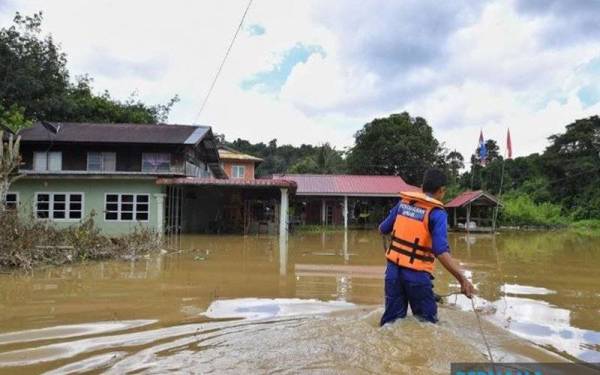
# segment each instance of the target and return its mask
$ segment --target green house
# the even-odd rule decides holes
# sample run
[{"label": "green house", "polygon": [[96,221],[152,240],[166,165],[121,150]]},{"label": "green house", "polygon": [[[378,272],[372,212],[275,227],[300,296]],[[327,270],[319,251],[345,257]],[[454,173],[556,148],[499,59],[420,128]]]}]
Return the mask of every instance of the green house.
[{"label": "green house", "polygon": [[94,212],[96,225],[106,234],[115,235],[128,232],[139,225],[164,234],[169,204],[167,186],[156,184],[159,178],[186,178],[221,179],[227,177],[221,167],[216,142],[209,126],[72,123],[39,123],[20,132],[22,164],[19,172],[25,176],[12,185],[6,198],[7,206],[18,210],[21,215],[30,216],[37,220],[51,221],[59,226],[73,225]]}]

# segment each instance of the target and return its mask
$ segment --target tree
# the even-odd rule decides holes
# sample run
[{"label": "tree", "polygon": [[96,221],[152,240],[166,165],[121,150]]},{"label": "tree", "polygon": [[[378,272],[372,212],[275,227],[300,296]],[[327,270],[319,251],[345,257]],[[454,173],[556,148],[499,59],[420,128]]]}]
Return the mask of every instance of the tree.
[{"label": "tree", "polygon": [[464,166],[464,158],[460,152],[454,150],[446,155],[446,160],[450,174],[450,178],[453,183],[456,183],[458,179],[460,171]]},{"label": "tree", "polygon": [[12,134],[11,134],[6,137],[4,132],[0,130],[0,212],[4,211],[6,207],[6,196],[12,183],[18,179],[21,175],[17,174],[21,159],[20,154],[20,137],[14,138]]},{"label": "tree", "polygon": [[[487,152],[487,156],[485,160],[485,164],[488,164],[496,160],[501,160],[503,159],[499,152],[499,147],[496,141],[492,139],[485,140],[485,143]],[[471,155],[471,163],[474,165],[478,164],[482,164],[480,156],[480,147],[478,146],[474,154]]]},{"label": "tree", "polygon": [[351,173],[368,174],[397,175],[402,176],[409,184],[420,185],[424,172],[440,160],[440,144],[433,136],[432,129],[422,117],[413,118],[406,112],[399,114],[393,114],[386,118],[374,119],[355,134],[355,146],[350,150],[347,160],[347,164]]},{"label": "tree", "polygon": [[556,200],[562,203],[564,207],[574,211],[577,218],[585,218],[600,217],[600,173],[600,119],[597,115],[588,118],[578,120],[566,126],[566,133],[554,135],[549,138],[551,144],[545,151],[543,155],[544,165],[544,171],[549,179],[549,188],[551,193]]},{"label": "tree", "polygon": [[291,166],[288,170],[289,173],[303,173],[326,174],[336,174],[342,172],[344,169],[344,161],[341,154],[334,149],[328,142],[315,149],[312,155],[306,156]]},{"label": "tree", "polygon": [[24,109],[13,104],[10,108],[6,109],[0,103],[0,124],[8,128],[13,132],[17,132],[21,127],[27,127],[31,125],[31,121],[27,120],[25,116]]},{"label": "tree", "polygon": [[[122,102],[114,99],[106,92],[101,95],[94,94],[91,87],[92,79],[86,76],[77,78],[75,83],[70,82],[66,55],[54,41],[52,36],[41,36],[42,12],[26,17],[16,12],[12,26],[0,28],[0,120],[5,125],[14,129],[15,124],[26,125],[33,120],[146,123],[155,123],[165,121],[171,108],[178,100],[177,95],[164,105],[147,106],[133,96],[129,100]],[[7,121],[16,114],[22,115],[27,121]]]}]

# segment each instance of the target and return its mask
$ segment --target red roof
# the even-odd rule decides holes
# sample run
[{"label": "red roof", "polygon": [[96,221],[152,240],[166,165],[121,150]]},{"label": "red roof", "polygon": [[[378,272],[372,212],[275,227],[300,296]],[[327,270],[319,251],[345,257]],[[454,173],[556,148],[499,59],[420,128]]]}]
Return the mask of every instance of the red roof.
[{"label": "red roof", "polygon": [[475,191],[468,191],[464,192],[453,199],[449,202],[445,204],[445,208],[456,208],[461,207],[469,203],[474,201],[483,196],[494,203],[499,204],[498,200],[493,196],[481,190]]},{"label": "red roof", "polygon": [[307,195],[318,196],[322,195],[333,196],[394,196],[403,191],[420,191],[420,188],[407,184],[400,176],[355,175],[321,175],[299,174],[287,174],[283,175],[276,175],[275,178],[281,178],[296,182],[297,186],[296,195]]},{"label": "red roof", "polygon": [[155,182],[159,185],[188,185],[205,186],[209,185],[214,186],[230,186],[253,187],[274,187],[295,189],[296,185],[295,183],[296,182],[282,179],[255,179],[251,180],[237,179],[220,179],[210,178],[188,177],[181,178],[160,178]]}]

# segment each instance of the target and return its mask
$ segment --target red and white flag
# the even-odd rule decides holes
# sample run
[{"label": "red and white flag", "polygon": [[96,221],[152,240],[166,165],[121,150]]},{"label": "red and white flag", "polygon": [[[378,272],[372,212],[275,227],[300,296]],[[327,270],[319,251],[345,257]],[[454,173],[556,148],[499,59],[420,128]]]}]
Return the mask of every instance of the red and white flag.
[{"label": "red and white flag", "polygon": [[508,159],[512,159],[512,143],[511,139],[510,130],[509,128],[507,131],[507,157]]}]

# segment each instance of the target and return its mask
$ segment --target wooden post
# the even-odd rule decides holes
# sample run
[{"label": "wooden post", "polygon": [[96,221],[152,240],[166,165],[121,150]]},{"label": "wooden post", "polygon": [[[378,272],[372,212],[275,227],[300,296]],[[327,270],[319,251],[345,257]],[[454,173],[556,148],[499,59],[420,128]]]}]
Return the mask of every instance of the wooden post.
[{"label": "wooden post", "polygon": [[321,216],[321,223],[322,225],[326,225],[326,202],[325,198],[322,198]]}]

